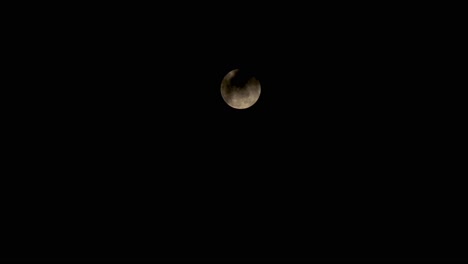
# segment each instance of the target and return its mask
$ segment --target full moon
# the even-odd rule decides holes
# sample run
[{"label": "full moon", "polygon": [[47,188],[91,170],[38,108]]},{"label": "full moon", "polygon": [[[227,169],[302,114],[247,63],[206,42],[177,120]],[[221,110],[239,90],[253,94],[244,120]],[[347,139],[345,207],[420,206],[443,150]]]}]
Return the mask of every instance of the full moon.
[{"label": "full moon", "polygon": [[256,78],[250,74],[238,69],[236,69],[229,72],[223,79],[221,85],[221,94],[224,100],[227,104],[233,108],[238,109],[245,109],[250,107],[256,103],[259,98],[261,90],[260,82]]}]

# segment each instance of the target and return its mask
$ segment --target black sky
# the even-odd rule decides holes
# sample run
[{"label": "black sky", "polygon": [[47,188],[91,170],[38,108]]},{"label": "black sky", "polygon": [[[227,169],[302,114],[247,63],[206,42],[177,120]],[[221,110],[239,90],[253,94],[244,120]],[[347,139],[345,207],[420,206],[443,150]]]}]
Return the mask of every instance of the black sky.
[{"label": "black sky", "polygon": [[[433,29],[423,17],[424,8],[416,5],[409,7],[336,2],[326,4],[178,3],[169,7],[154,3],[110,3],[97,6],[81,5],[21,7],[17,10],[25,19],[12,19],[11,24],[17,27],[15,42],[16,68],[21,69],[9,105],[17,146],[12,158],[17,164],[11,185],[15,186],[11,217],[15,224],[9,247],[21,257],[112,258],[194,258],[199,257],[246,258],[353,258],[458,257],[462,244],[454,241],[449,226],[437,226],[435,217],[442,215],[457,219],[447,204],[438,205],[442,196],[449,201],[458,200],[458,192],[448,194],[433,187],[441,183],[438,178],[429,177],[427,171],[443,174],[446,167],[431,162],[431,137],[442,103],[434,103],[437,86],[429,79],[430,48],[426,45]],[[263,87],[259,101],[248,110],[235,110],[225,104],[220,93],[221,80],[227,72],[235,68],[252,70]]]}]

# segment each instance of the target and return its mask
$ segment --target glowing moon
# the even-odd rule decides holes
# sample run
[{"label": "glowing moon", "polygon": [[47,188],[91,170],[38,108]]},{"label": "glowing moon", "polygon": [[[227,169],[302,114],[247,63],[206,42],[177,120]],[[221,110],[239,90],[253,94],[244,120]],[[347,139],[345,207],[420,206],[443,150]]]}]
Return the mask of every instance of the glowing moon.
[{"label": "glowing moon", "polygon": [[253,76],[246,72],[236,69],[229,72],[223,79],[221,85],[221,93],[222,97],[227,104],[232,107],[236,109],[245,109],[250,107],[256,103],[259,98],[261,90],[260,82]]}]

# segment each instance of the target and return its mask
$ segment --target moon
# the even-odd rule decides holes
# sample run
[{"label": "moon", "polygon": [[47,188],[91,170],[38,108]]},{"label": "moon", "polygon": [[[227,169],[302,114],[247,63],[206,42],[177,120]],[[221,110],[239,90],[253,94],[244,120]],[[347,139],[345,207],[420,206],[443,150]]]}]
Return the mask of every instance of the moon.
[{"label": "moon", "polygon": [[261,92],[261,88],[260,83],[253,75],[245,71],[242,71],[238,69],[235,69],[226,74],[226,75],[223,79],[221,85],[221,93],[222,97],[227,104],[233,108],[238,109],[246,109],[250,107],[255,104],[258,100]]}]

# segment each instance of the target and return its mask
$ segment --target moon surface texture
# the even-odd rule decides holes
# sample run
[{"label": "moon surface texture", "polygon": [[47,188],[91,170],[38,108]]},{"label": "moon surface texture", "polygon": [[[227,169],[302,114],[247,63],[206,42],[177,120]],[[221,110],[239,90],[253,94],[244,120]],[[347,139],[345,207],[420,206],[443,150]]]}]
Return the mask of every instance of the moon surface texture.
[{"label": "moon surface texture", "polygon": [[221,94],[224,100],[227,104],[233,108],[238,109],[245,109],[250,107],[256,103],[259,98],[261,90],[260,82],[252,75],[250,73],[236,69],[229,72],[223,79],[221,85]]}]

